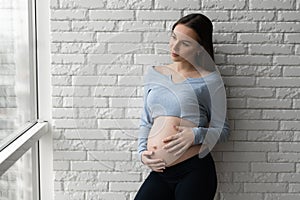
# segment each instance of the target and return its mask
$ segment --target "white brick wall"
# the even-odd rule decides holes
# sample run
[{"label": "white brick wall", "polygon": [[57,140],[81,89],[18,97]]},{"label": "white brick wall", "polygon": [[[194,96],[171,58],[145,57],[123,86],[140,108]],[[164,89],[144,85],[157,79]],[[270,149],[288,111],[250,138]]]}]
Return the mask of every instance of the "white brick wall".
[{"label": "white brick wall", "polygon": [[54,131],[55,200],[73,199],[87,200],[94,199],[112,199],[129,200],[133,197],[150,170],[138,162],[136,153],[138,126],[142,103],[142,78],[145,64],[165,64],[170,62],[168,51],[168,32],[175,21],[186,14],[200,12],[208,16],[214,23],[214,44],[216,61],[222,74],[227,90],[228,115],[232,129],[229,142],[215,146],[213,153],[216,164],[219,184],[216,200],[298,200],[300,195],[300,127],[299,122],[300,90],[300,48],[299,3],[295,0],[232,0],[228,1],[212,0],[152,0],[108,1],[94,0],[51,0],[52,58],[52,84]]}]

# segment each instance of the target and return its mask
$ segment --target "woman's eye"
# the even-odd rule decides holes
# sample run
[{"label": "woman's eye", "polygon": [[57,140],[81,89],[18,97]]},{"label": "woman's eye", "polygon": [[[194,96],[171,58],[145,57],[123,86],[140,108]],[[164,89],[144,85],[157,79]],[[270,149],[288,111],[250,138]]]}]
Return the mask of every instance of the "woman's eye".
[{"label": "woman's eye", "polygon": [[189,44],[187,43],[182,43],[186,46],[189,46]]}]

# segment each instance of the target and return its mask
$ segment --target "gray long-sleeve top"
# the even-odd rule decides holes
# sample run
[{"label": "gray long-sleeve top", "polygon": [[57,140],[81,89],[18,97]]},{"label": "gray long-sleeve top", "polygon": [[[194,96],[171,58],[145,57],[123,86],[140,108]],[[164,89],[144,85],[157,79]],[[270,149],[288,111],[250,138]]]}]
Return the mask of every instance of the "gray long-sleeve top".
[{"label": "gray long-sleeve top", "polygon": [[[176,116],[190,121],[198,125],[192,128],[194,135],[194,144],[206,144],[211,148],[217,143],[227,141],[230,129],[227,117],[226,94],[223,81],[218,71],[211,72],[207,75],[199,78],[192,78],[188,77],[184,81],[176,83],[172,81],[172,75],[166,75],[161,73],[154,68],[154,66],[149,66],[147,72],[144,76],[144,103],[140,121],[138,143],[138,148],[139,158],[141,161],[141,155],[143,151],[147,150],[147,142],[149,133],[155,117],[160,116]],[[209,122],[209,127],[207,126]]]}]

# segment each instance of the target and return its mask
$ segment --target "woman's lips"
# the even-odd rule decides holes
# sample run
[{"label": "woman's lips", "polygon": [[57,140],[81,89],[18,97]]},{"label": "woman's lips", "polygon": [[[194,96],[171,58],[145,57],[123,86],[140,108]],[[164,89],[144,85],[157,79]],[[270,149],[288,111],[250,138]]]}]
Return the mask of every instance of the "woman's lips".
[{"label": "woman's lips", "polygon": [[174,57],[178,57],[179,55],[175,53],[172,52],[171,55]]}]

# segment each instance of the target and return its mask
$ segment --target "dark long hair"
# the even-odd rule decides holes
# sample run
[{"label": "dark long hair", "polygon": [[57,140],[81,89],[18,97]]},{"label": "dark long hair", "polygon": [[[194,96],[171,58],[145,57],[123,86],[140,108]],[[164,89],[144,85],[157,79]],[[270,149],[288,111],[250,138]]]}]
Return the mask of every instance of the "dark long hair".
[{"label": "dark long hair", "polygon": [[214,60],[213,44],[212,39],[213,27],[212,23],[210,19],[204,15],[199,13],[194,13],[185,16],[181,18],[173,25],[172,30],[173,31],[178,24],[182,24],[192,29],[196,32],[200,39],[201,40],[197,42],[203,46],[205,50],[209,53],[212,59]]}]

